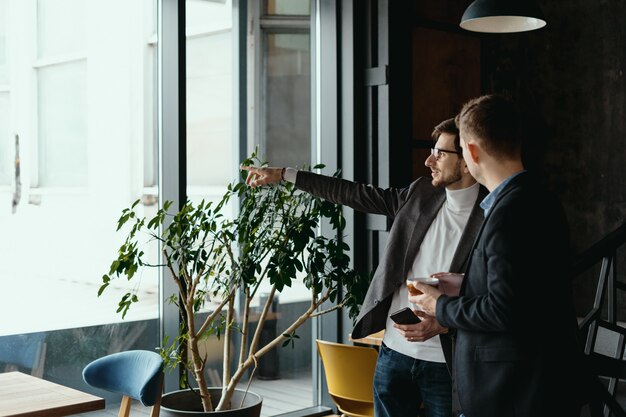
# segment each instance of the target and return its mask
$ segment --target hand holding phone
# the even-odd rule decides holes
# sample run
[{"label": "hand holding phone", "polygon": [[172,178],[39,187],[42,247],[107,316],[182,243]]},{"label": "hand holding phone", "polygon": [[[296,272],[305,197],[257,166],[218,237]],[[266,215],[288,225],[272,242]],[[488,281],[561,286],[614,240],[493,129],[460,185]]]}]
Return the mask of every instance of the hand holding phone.
[{"label": "hand holding phone", "polygon": [[391,312],[390,318],[397,324],[415,324],[421,322],[421,319],[408,307],[406,307],[392,313]]}]

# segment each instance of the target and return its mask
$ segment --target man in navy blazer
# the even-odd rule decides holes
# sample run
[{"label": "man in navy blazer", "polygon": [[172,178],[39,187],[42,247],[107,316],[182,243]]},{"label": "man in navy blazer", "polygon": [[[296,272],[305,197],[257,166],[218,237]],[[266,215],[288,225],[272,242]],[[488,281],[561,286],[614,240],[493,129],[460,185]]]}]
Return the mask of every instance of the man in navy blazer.
[{"label": "man in navy blazer", "polygon": [[408,305],[406,278],[413,276],[423,276],[446,270],[460,272],[464,270],[472,244],[484,217],[479,203],[487,193],[470,174],[462,158],[458,130],[452,118],[439,124],[433,131],[434,146],[424,164],[431,169],[431,177],[420,177],[407,187],[386,189],[304,171],[279,168],[241,167],[249,171],[247,183],[252,186],[276,183],[282,179],[293,182],[300,189],[335,203],[342,204],[363,212],[384,215],[393,220],[386,247],[381,257],[352,332],[352,338],[360,338],[387,328],[379,354],[374,381],[374,408],[376,417],[417,417],[422,401],[427,415],[435,417],[450,417],[453,409],[451,379],[446,363],[451,356],[451,343],[445,327],[439,326],[433,318],[425,317],[421,323],[410,325],[396,325],[389,317],[390,313]]},{"label": "man in navy blazer", "polygon": [[485,212],[485,219],[472,250],[459,296],[448,296],[433,288],[417,284],[424,294],[408,297],[443,325],[456,329],[453,369],[453,376],[464,417],[572,417],[580,415],[580,409],[585,399],[583,365],[569,271],[570,253],[568,224],[560,202],[534,174],[524,169],[521,154],[522,133],[519,114],[514,103],[501,95],[487,95],[466,102],[457,118],[464,158],[472,175],[491,192],[480,204]]}]

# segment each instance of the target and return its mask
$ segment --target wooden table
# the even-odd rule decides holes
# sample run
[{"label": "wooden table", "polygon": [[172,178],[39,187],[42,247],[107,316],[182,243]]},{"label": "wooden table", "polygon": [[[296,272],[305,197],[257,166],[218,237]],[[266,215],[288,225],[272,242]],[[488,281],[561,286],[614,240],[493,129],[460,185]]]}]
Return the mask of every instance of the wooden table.
[{"label": "wooden table", "polygon": [[19,372],[0,373],[0,417],[57,417],[104,409],[105,405],[105,399],[99,397]]},{"label": "wooden table", "polygon": [[355,339],[353,339],[351,333],[349,336],[349,340],[356,343],[365,344],[375,346],[381,346],[383,339],[385,330],[382,330],[378,332],[377,333],[371,334],[363,338]]}]

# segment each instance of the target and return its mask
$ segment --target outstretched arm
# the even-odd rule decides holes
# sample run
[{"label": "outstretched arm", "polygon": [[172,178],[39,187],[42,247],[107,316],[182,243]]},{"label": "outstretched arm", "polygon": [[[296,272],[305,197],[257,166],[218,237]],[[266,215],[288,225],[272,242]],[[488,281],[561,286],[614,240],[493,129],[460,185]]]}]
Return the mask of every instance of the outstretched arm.
[{"label": "outstretched arm", "polygon": [[283,175],[285,168],[268,167],[241,166],[241,169],[249,172],[246,179],[246,184],[252,187],[262,186],[269,184],[275,184],[279,182],[284,179]]}]

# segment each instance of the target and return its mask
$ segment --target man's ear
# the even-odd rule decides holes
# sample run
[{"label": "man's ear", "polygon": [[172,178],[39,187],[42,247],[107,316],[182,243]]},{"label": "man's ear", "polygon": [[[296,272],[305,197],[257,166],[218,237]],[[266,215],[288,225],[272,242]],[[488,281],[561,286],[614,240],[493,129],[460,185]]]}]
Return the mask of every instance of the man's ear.
[{"label": "man's ear", "polygon": [[462,172],[465,174],[471,174],[468,167],[467,163],[464,158],[460,160],[462,161],[461,164]]},{"label": "man's ear", "polygon": [[474,164],[478,164],[479,158],[479,148],[477,144],[472,142],[466,142],[465,144],[467,156],[469,156]]}]

